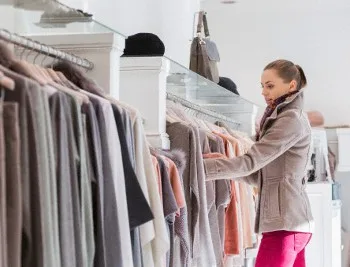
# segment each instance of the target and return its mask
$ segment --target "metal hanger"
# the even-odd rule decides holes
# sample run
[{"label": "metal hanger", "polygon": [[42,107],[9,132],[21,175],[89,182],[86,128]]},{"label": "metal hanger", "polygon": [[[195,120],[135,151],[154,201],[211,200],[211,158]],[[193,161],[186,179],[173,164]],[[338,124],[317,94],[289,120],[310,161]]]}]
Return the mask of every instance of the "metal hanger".
[{"label": "metal hanger", "polygon": [[33,51],[34,53],[35,51],[35,49],[34,42],[36,42],[30,39],[29,40],[31,43],[31,45],[28,45],[29,49],[29,51],[26,56],[25,59],[27,62],[29,58],[29,57]]},{"label": "metal hanger", "polygon": [[43,48],[42,46],[41,48],[42,50],[41,51],[43,52],[44,56],[41,62],[41,66],[44,66],[44,62],[49,55],[49,49],[47,49],[46,54]]},{"label": "metal hanger", "polygon": [[[55,63],[56,59],[57,61],[58,55],[59,52],[58,52],[54,54],[54,58],[52,62],[51,63],[50,67],[52,70]],[[49,49],[51,49],[50,46]]]},{"label": "metal hanger", "polygon": [[[0,28],[0,39],[4,40],[17,46],[23,48],[23,49],[20,54],[19,59],[20,57],[21,61],[25,53],[28,48],[32,49],[35,51],[43,54],[49,50],[51,52],[52,50],[53,56],[60,58],[66,58],[68,57],[70,62],[77,64],[81,67],[85,68],[88,70],[90,70],[94,68],[94,64],[88,60],[87,59],[83,59],[79,57],[74,55],[70,55],[68,56],[68,54],[53,48],[49,49],[48,48],[49,46],[42,45],[38,48],[39,47],[35,45],[39,42],[36,42],[26,37],[23,37],[19,35],[11,33],[11,32],[5,29]],[[50,52],[49,55],[51,56]],[[27,59],[29,56],[28,54]]]},{"label": "metal hanger", "polygon": [[[33,63],[35,66],[36,62],[36,61],[38,57],[41,53],[40,54],[38,50],[37,53],[33,60]],[[40,50],[42,51],[42,44],[36,41],[34,42],[40,46]]]},{"label": "metal hanger", "polygon": [[182,106],[185,111],[189,114],[193,114],[193,116],[208,118],[207,120],[210,121],[216,120],[217,121],[223,121],[227,123],[232,126],[233,129],[237,129],[239,127],[240,123],[224,115],[217,113],[214,111],[203,108],[200,106],[187,100],[167,92],[166,96],[168,100],[175,102]]},{"label": "metal hanger", "polygon": [[19,57],[21,61],[23,58],[23,56],[26,50],[30,47],[29,44],[29,40],[26,40],[26,42],[25,46],[24,46],[22,51]]}]

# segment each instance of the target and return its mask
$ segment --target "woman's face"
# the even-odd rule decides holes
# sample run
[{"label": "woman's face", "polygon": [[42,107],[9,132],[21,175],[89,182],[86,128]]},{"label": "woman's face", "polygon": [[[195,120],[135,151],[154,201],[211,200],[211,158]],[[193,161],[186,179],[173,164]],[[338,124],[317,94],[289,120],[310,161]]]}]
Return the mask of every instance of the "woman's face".
[{"label": "woman's face", "polygon": [[267,104],[268,105],[272,105],[273,101],[282,96],[288,93],[290,93],[296,90],[296,86],[297,84],[295,80],[293,80],[290,82],[286,82],[281,78],[277,74],[276,70],[272,69],[268,69],[263,72],[261,78],[262,94],[264,97]]}]

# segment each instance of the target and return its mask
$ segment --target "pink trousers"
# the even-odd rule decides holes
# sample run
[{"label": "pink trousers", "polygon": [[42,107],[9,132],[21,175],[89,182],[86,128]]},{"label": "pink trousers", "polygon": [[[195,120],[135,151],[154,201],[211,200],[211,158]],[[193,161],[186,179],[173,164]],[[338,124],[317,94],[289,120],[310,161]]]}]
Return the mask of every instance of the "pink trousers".
[{"label": "pink trousers", "polygon": [[306,267],[305,258],[305,247],[309,242],[311,238],[312,234],[308,233],[295,232],[283,231],[276,231],[274,232],[264,233],[262,238],[257,257],[255,267]]}]

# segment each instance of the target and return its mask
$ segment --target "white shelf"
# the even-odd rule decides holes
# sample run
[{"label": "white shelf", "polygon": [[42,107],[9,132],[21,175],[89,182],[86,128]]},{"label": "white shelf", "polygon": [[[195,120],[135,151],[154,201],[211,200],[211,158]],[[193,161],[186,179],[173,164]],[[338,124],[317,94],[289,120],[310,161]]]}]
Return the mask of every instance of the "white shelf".
[{"label": "white shelf", "polygon": [[336,155],[337,163],[336,171],[341,172],[350,172],[350,128],[334,128],[330,129],[326,129],[328,142],[329,147],[330,147],[335,154]]}]

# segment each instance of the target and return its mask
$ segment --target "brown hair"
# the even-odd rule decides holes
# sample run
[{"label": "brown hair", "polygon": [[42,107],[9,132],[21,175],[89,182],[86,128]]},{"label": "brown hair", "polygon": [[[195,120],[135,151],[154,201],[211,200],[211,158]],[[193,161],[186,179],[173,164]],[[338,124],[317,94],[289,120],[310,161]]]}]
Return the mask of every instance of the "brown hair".
[{"label": "brown hair", "polygon": [[276,70],[280,78],[281,78],[286,82],[290,82],[294,79],[297,83],[297,90],[299,90],[303,88],[307,85],[307,80],[305,74],[303,70],[299,65],[295,65],[293,62],[286,60],[277,60],[268,64],[264,69],[265,70],[269,70],[271,69]]}]

